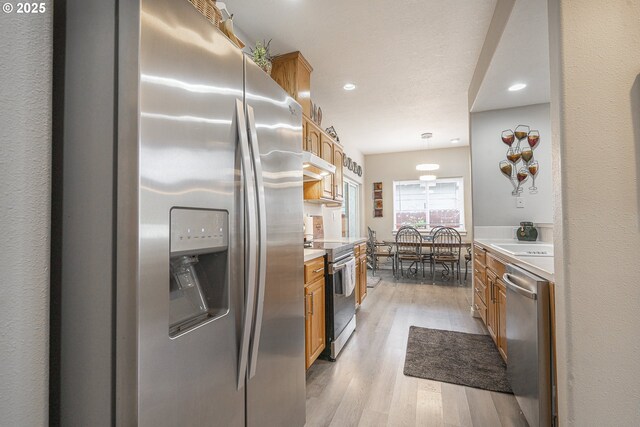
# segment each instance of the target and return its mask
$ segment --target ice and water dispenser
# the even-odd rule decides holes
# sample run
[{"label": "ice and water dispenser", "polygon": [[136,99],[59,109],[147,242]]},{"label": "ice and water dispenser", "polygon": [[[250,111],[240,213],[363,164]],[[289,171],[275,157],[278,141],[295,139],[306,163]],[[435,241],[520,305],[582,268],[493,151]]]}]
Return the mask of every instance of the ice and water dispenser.
[{"label": "ice and water dispenser", "polygon": [[229,246],[229,227],[228,212],[219,210],[173,208],[170,212],[170,278],[169,336],[174,338],[207,322],[225,315],[229,309],[229,285],[228,268]]}]

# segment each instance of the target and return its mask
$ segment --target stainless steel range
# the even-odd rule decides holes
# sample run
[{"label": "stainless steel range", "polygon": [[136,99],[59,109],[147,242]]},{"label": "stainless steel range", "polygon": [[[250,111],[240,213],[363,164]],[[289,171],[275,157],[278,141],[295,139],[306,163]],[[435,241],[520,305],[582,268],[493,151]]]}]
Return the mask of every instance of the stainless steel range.
[{"label": "stainless steel range", "polygon": [[327,271],[325,291],[326,301],[326,347],[321,356],[334,362],[356,327],[355,307],[355,291],[345,296],[345,280],[346,272],[345,267],[348,262],[354,259],[354,244],[327,242],[322,243],[314,243],[313,247],[317,249],[324,249],[327,254]]}]

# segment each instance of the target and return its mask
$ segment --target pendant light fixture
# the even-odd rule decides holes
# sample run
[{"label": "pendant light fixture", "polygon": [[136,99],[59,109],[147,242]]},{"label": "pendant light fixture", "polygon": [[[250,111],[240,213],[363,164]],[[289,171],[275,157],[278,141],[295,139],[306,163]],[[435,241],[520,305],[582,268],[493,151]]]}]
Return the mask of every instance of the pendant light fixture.
[{"label": "pendant light fixture", "polygon": [[[416,171],[434,171],[440,168],[440,164],[428,163],[423,163],[416,166]],[[428,139],[432,138],[433,134],[430,132],[426,132],[421,134],[421,138],[427,140],[427,151],[429,148],[429,144]],[[419,180],[426,181],[432,181],[436,179],[436,175],[422,175]]]}]

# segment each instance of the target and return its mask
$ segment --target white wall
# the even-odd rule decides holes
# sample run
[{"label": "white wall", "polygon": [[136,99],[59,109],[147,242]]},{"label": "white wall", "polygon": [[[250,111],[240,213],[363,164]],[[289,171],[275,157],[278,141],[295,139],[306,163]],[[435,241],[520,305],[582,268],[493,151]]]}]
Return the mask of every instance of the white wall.
[{"label": "white wall", "polygon": [[639,214],[640,192],[640,0],[615,1],[587,0],[549,0],[552,77],[552,116],[554,151],[558,160],[554,174],[556,192],[562,196],[555,215],[556,249],[558,361],[560,412],[560,424],[566,426],[640,426],[640,219]]},{"label": "white wall", "polygon": [[[473,186],[474,226],[500,226],[517,225],[522,221],[532,221],[536,223],[553,223],[552,154],[550,115],[549,103],[530,106],[481,112],[471,114],[471,139]],[[539,190],[537,194],[530,194],[528,188],[532,185],[531,177],[524,185],[524,190],[522,194],[525,204],[524,208],[516,208],[516,198],[511,195],[513,188],[509,180],[502,175],[498,165],[505,157],[508,147],[501,140],[501,131],[514,128],[519,124],[529,125],[533,129],[539,130],[541,136],[539,145],[534,151],[534,157],[539,163],[539,173],[535,183]],[[526,146],[526,141],[522,141],[521,147]]]},{"label": "white wall", "polygon": [[[463,177],[464,181],[465,219],[466,229],[470,232],[472,228],[472,214],[470,169],[469,146],[455,148],[439,149],[370,155],[365,156],[366,171],[364,188],[365,224],[376,231],[377,240],[393,239],[393,181],[408,180],[417,180],[424,172],[416,171],[415,166],[421,163],[436,163],[440,165],[440,169],[434,172],[439,178],[458,177]],[[373,202],[372,195],[374,182],[383,182],[383,218],[373,218]]]},{"label": "white wall", "polygon": [[47,2],[47,14],[23,15],[3,13],[0,17],[0,86],[0,180],[2,187],[0,194],[0,229],[2,233],[2,249],[0,253],[0,362],[0,426],[43,426],[48,424],[49,271],[50,236],[51,136],[52,10],[51,2]]}]

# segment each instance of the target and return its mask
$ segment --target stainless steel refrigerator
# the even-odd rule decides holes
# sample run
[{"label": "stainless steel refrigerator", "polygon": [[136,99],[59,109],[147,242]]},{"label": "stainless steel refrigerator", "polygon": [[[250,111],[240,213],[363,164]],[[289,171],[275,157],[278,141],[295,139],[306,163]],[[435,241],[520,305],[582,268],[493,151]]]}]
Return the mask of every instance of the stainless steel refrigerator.
[{"label": "stainless steel refrigerator", "polygon": [[305,422],[304,305],[303,293],[302,118],[300,106],[197,11],[187,0],[98,1],[70,0],[56,6],[54,109],[59,124],[54,133],[54,146],[51,399],[52,424],[104,426],[302,426]]}]

